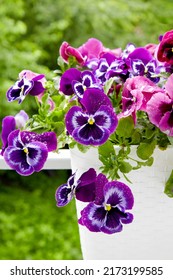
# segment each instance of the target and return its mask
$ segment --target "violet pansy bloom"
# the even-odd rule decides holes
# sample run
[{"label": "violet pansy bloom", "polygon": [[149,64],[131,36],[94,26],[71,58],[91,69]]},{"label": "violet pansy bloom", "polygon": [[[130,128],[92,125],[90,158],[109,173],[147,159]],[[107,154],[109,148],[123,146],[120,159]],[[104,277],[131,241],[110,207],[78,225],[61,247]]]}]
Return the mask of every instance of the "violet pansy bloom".
[{"label": "violet pansy bloom", "polygon": [[163,132],[167,134],[169,136],[173,136],[173,73],[168,79],[165,85],[165,92],[159,92],[154,94],[147,104],[147,111],[150,121],[155,125]]},{"label": "violet pansy bloom", "polygon": [[97,88],[101,88],[101,87],[97,82],[95,77],[94,76],[91,71],[87,70],[86,70],[82,72],[77,69],[73,68],[66,70],[63,74],[60,80],[60,91],[62,91],[65,95],[69,95],[76,94],[76,95],[79,99],[83,97],[84,91],[88,88],[93,87]]},{"label": "violet pansy bloom", "polygon": [[79,143],[86,145],[93,145],[95,146],[103,144],[115,130],[118,124],[118,120],[116,115],[113,110],[111,102],[107,96],[103,92],[98,89],[91,88],[86,90],[82,99],[81,100],[82,108],[78,106],[73,106],[67,113],[65,118],[66,128],[69,134]]},{"label": "violet pansy bloom", "polygon": [[[108,182],[103,174],[99,174],[97,178],[96,187],[97,191],[101,188],[99,194],[99,198],[97,202],[90,202],[81,212],[81,217],[79,220],[80,224],[87,227],[90,231],[95,232],[103,232],[107,234],[111,234],[122,231],[123,227],[123,224],[127,224],[133,222],[133,215],[126,211],[132,209],[134,202],[133,194],[128,186],[123,183],[116,181]],[[98,181],[104,182],[104,185]]]},{"label": "violet pansy bloom", "polygon": [[55,196],[57,202],[57,206],[59,207],[67,205],[72,199],[74,197],[79,200],[85,202],[89,202],[94,200],[95,198],[95,191],[96,171],[92,168],[90,168],[90,169],[82,174],[78,180],[76,180],[76,173],[72,174],[68,180],[66,184],[61,185],[57,190]]},{"label": "violet pansy bloom", "polygon": [[[15,100],[18,100],[19,105],[25,98],[27,94],[29,94],[35,96],[42,94],[44,92],[45,88],[44,88],[42,80],[44,79],[44,75],[42,74],[37,74],[30,71],[29,76],[26,69],[19,74],[19,80],[12,86],[8,89],[7,94],[7,98],[9,102],[11,102]],[[30,74],[33,73],[33,75]]]},{"label": "violet pansy bloom", "polygon": [[101,82],[103,84],[112,77],[115,77],[115,80],[122,76],[127,75],[128,70],[125,61],[121,58],[116,58],[116,56],[110,53],[107,53],[103,55],[98,64],[98,66],[94,71],[95,75]]},{"label": "violet pansy bloom", "polygon": [[16,83],[8,89],[7,94],[7,98],[9,102],[11,102],[17,99],[19,104],[24,100],[26,96],[32,89],[34,85],[34,82],[32,81],[30,81],[24,78],[20,79],[22,80],[16,81]]},{"label": "violet pansy bloom", "polygon": [[138,59],[135,59],[131,61],[131,67],[132,71],[131,73],[135,76],[145,76],[155,83],[158,83],[160,79],[159,75],[160,71],[160,69],[157,65],[157,63],[155,59],[154,59],[150,61],[145,65],[142,61]]},{"label": "violet pansy bloom", "polygon": [[3,154],[5,160],[8,165],[18,173],[21,175],[26,176],[30,175],[34,172],[39,172],[43,167],[46,161],[48,156],[48,152],[56,149],[57,143],[56,136],[54,132],[48,132],[40,134],[35,133],[26,131],[14,130],[9,134],[8,139],[8,145]]}]

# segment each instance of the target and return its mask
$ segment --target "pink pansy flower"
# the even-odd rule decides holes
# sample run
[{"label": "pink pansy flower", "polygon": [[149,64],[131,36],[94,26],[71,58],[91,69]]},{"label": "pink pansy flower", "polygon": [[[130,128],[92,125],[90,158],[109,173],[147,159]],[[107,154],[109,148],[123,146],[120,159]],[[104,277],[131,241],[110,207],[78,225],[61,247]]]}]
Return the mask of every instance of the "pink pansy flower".
[{"label": "pink pansy flower", "polygon": [[159,92],[153,95],[147,105],[147,111],[150,121],[155,125],[162,131],[170,136],[173,136],[173,73],[168,79],[165,85],[165,92]]},{"label": "pink pansy flower", "polygon": [[60,48],[60,54],[65,61],[66,62],[68,63],[68,60],[70,56],[74,56],[79,64],[84,65],[90,61],[91,61],[95,59],[99,59],[104,53],[111,53],[117,56],[118,57],[120,57],[122,52],[121,48],[114,49],[112,50],[107,48],[103,46],[102,42],[95,38],[90,38],[88,41],[81,46],[77,48],[72,47],[69,43],[65,42],[63,42]]},{"label": "pink pansy flower", "polygon": [[143,76],[135,76],[137,77],[128,78],[125,83],[124,86],[122,94],[122,113],[119,114],[119,118],[124,117],[131,115],[133,116],[134,122],[136,122],[136,111],[139,110],[146,111],[146,107],[147,103],[153,95],[157,92],[162,92],[164,91],[157,86],[152,81],[147,78]]},{"label": "pink pansy flower", "polygon": [[145,46],[145,47],[150,53],[154,58],[156,53],[158,47],[158,46],[159,45],[150,43],[146,45]]},{"label": "pink pansy flower", "polygon": [[78,48],[75,48],[71,46],[66,42],[63,42],[60,48],[60,54],[64,60],[68,63],[68,60],[70,56],[71,56],[75,57],[79,64],[83,65],[85,62],[91,59],[95,58],[99,58],[100,55],[103,51],[103,47],[102,43],[98,40],[94,38],[90,38],[88,41]]}]

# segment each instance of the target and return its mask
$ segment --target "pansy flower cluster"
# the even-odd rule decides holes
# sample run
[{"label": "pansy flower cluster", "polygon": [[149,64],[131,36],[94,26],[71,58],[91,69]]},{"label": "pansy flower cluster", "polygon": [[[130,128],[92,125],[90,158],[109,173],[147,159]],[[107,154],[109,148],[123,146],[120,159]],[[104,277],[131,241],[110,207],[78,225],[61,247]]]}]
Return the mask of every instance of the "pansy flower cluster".
[{"label": "pansy flower cluster", "polygon": [[[39,110],[30,117],[22,110],[15,116],[5,116],[2,122],[1,139],[2,143],[1,154],[9,166],[21,175],[27,176],[42,169],[47,159],[49,152],[58,150],[65,147],[72,148],[76,145],[82,152],[93,146],[97,149],[102,166],[98,176],[92,167],[77,180],[75,173],[70,177],[67,183],[61,186],[56,193],[57,206],[65,206],[74,197],[88,204],[83,210],[78,222],[92,231],[101,231],[107,233],[114,233],[122,230],[122,224],[132,222],[132,214],[125,212],[133,207],[133,197],[129,188],[119,181],[122,175],[129,181],[128,174],[131,170],[135,170],[143,166],[151,166],[154,160],[153,155],[156,146],[163,150],[172,145],[173,129],[173,29],[159,36],[157,43],[138,47],[129,42],[124,49],[119,48],[111,49],[106,47],[97,38],[91,38],[77,49],[64,41],[60,47],[57,68],[54,72],[54,78],[48,81],[44,75],[27,70],[23,70],[14,84],[8,89],[6,94],[8,102],[18,101],[20,107],[29,94],[35,99]],[[169,182],[173,182],[171,176],[167,185],[169,196],[173,196],[172,188]],[[135,144],[137,157],[131,158],[131,148]],[[115,145],[119,147],[118,153],[114,150]]]}]

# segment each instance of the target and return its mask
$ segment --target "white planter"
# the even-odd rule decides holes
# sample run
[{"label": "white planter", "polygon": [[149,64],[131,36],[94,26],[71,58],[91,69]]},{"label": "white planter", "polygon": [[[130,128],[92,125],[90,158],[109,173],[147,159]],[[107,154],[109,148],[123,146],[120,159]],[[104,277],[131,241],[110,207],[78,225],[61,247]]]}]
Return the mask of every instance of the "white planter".
[{"label": "white planter", "polygon": [[[169,259],[173,260],[173,199],[169,198],[163,193],[165,181],[167,180],[173,167],[173,150],[170,148],[163,152],[156,148],[154,155],[154,163],[152,167],[144,167],[139,170],[133,171],[127,175],[134,184],[130,184],[123,178],[120,180],[125,183],[131,188],[134,195],[135,203],[133,208],[131,211],[134,215],[134,221],[130,224],[124,225],[123,231],[112,235],[108,235],[103,233],[93,233],[84,227],[79,225],[80,238],[82,251],[84,259],[92,260],[127,259],[125,260],[136,259],[149,259],[154,260],[163,259],[167,260]],[[93,166],[98,172],[101,164],[98,158],[97,148],[92,148],[86,153],[82,153],[76,148],[71,151],[71,164],[73,173],[77,170],[78,177],[79,176]],[[78,201],[76,201],[78,217],[80,216],[80,211],[86,205]]]}]

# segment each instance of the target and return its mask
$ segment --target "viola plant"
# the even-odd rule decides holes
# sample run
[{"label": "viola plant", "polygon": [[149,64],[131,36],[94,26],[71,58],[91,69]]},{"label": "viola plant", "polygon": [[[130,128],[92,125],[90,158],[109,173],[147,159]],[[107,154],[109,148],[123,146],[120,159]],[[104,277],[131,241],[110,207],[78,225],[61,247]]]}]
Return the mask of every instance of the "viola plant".
[{"label": "viola plant", "polygon": [[[124,224],[131,223],[134,215],[127,211],[132,209],[134,201],[131,188],[119,180],[123,175],[129,184],[128,172],[146,166],[151,166],[154,160],[153,154],[156,147],[164,150],[173,143],[173,39],[173,29],[160,36],[156,45],[151,43],[144,46],[136,46],[129,42],[124,49],[120,48],[110,49],[106,47],[97,39],[91,38],[81,46],[76,48],[64,41],[60,47],[57,68],[54,72],[53,80],[47,80],[44,74],[35,73],[29,70],[23,70],[14,84],[8,89],[6,94],[8,102],[18,102],[20,107],[27,100],[27,95],[31,95],[36,101],[38,110],[30,117],[20,108],[20,113],[15,116],[4,116],[1,135],[2,145],[1,154],[9,166],[21,175],[27,176],[43,169],[49,152],[56,152],[65,147],[73,148],[75,146],[83,152],[93,146],[97,149],[102,166],[98,175],[92,167],[78,178],[75,172],[68,181],[57,189],[56,195],[57,207],[65,206],[74,198],[84,202],[85,206],[81,213],[79,223],[92,231],[110,234],[121,231]],[[172,187],[173,177],[173,171],[166,184],[165,192],[168,196],[173,197]],[[136,150],[136,157],[131,157],[131,149],[135,144]],[[118,151],[114,150],[115,145],[119,147]]]}]

